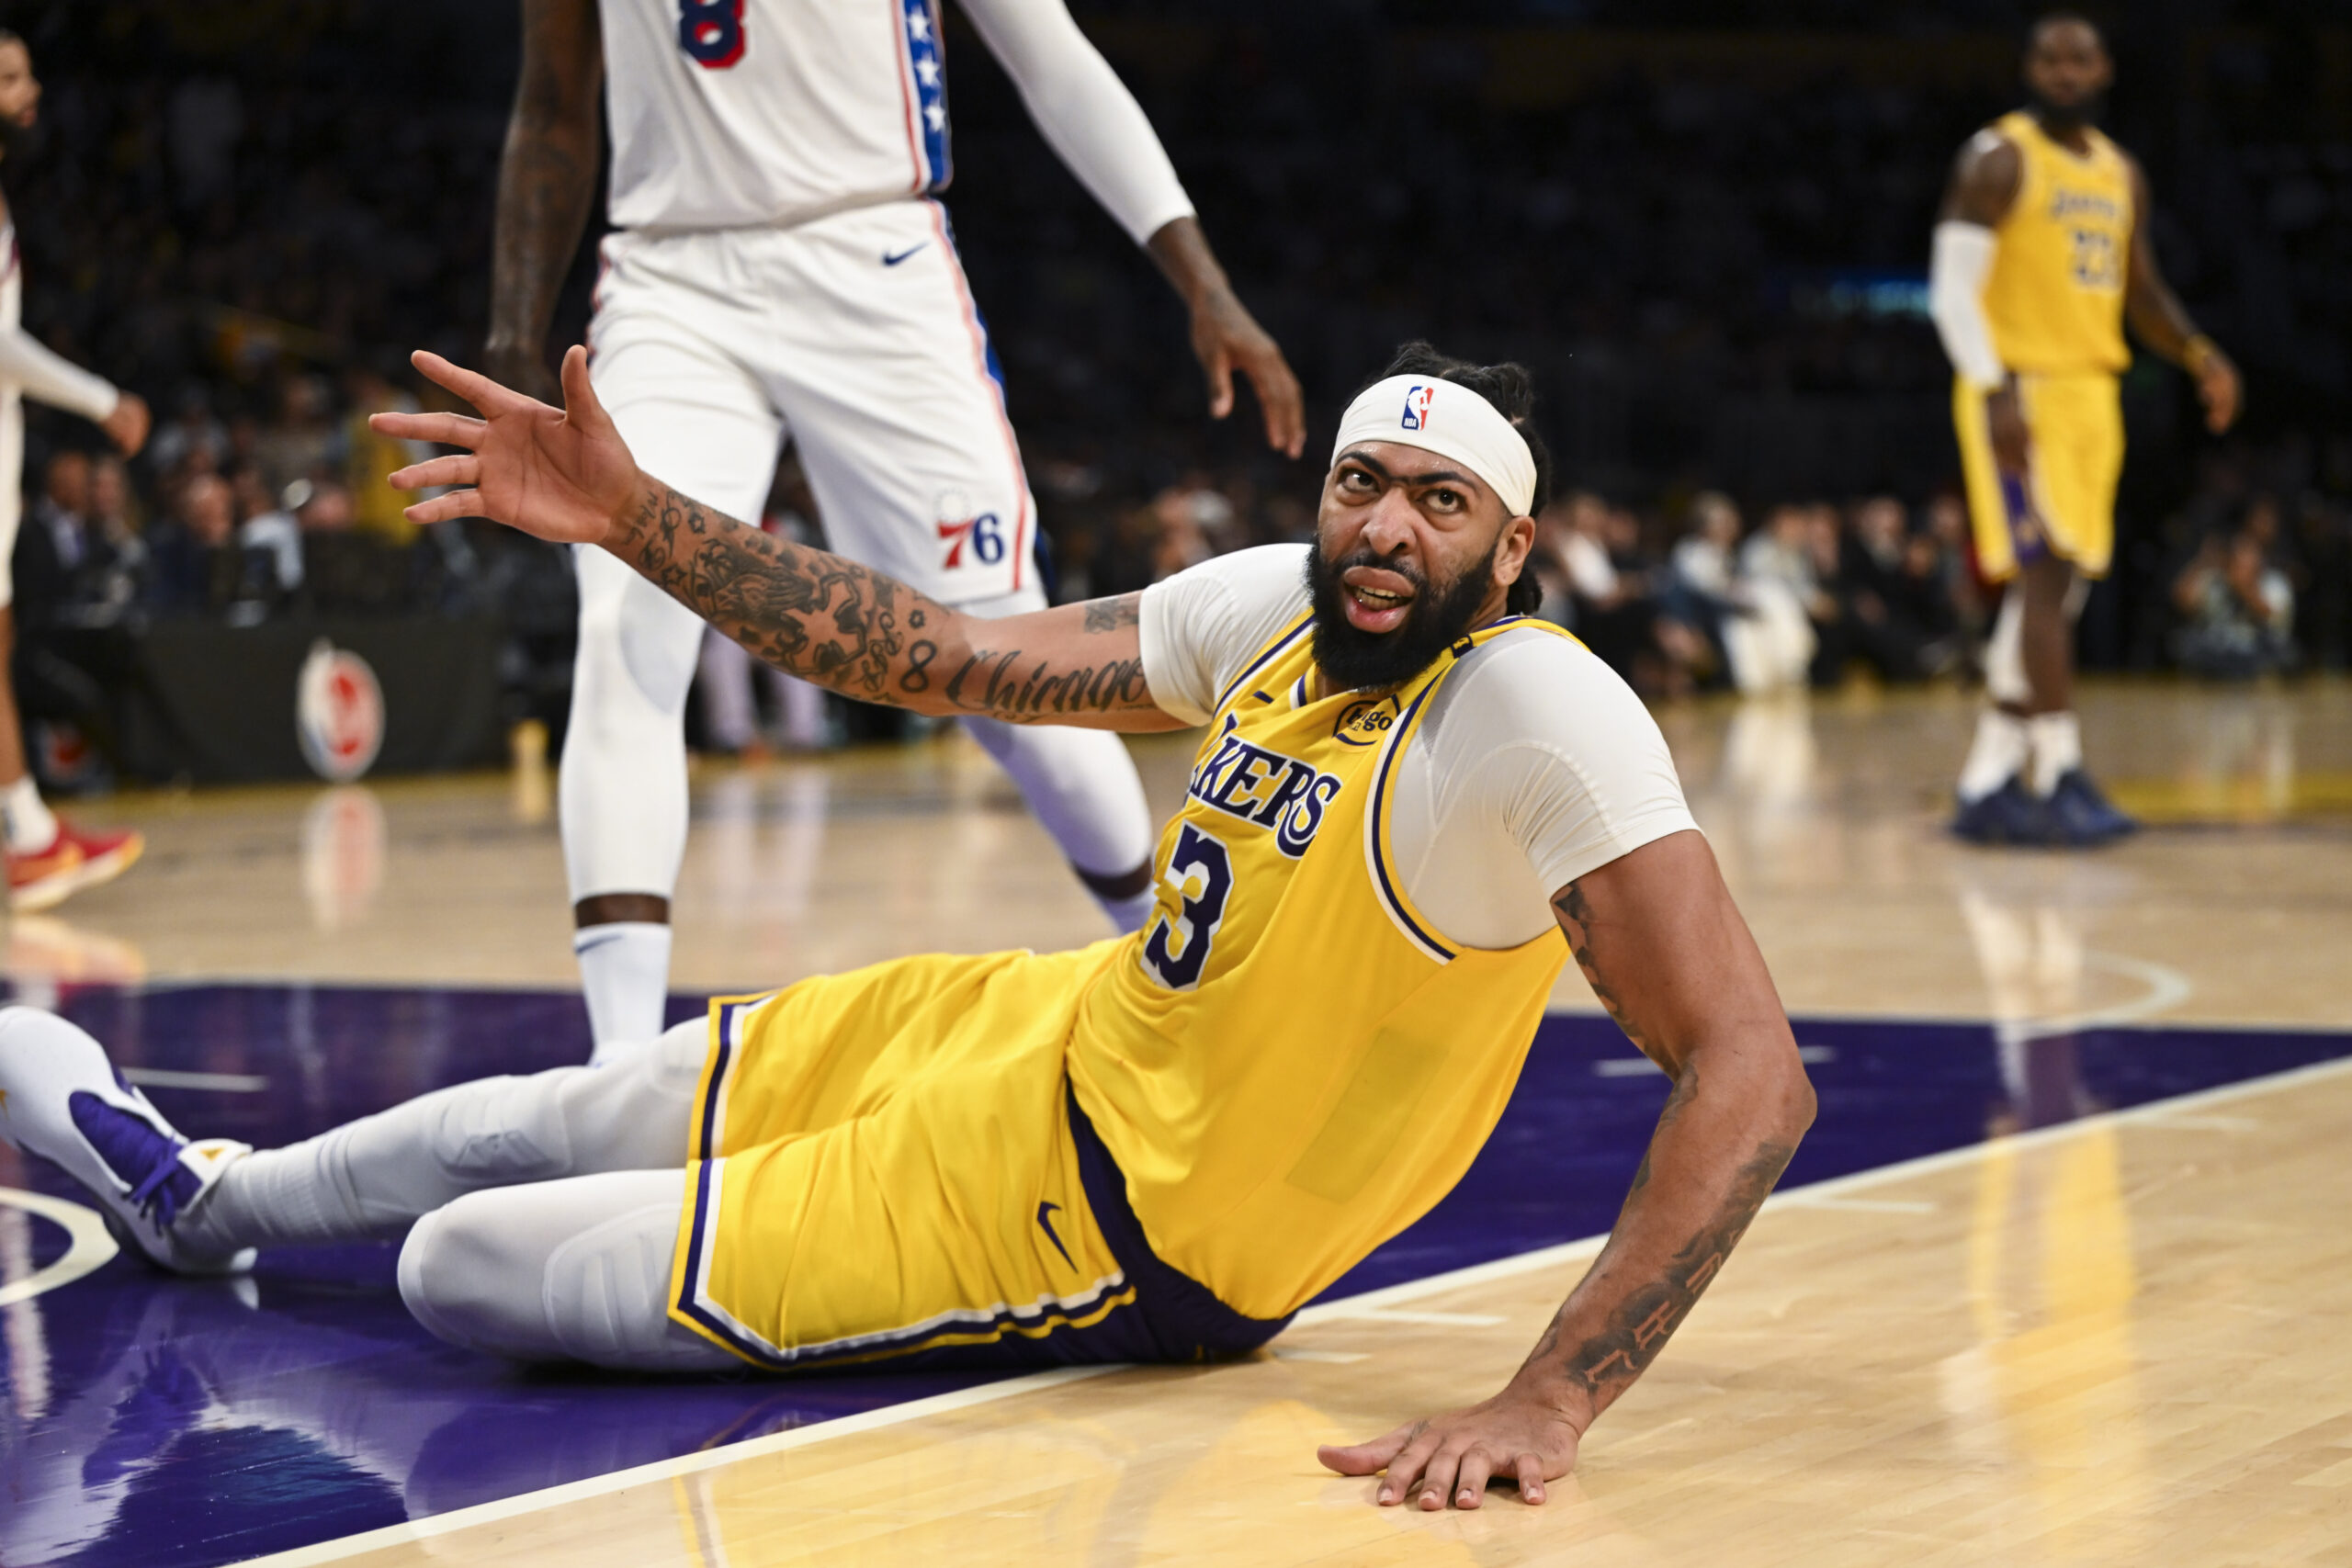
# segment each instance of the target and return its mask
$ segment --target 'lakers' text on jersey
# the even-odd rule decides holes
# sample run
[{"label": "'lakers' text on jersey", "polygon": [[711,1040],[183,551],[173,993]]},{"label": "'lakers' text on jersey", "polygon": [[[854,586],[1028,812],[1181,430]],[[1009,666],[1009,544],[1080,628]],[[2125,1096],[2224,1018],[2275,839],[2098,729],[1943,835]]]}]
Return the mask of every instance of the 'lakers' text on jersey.
[{"label": "'lakers' text on jersey", "polygon": [[1314,695],[1311,622],[1301,615],[1227,684],[1159,858],[1159,909],[1130,953],[1106,965],[1080,1005],[1068,1063],[1076,1097],[1116,1163],[1152,1252],[1251,1319],[1288,1314],[1451,1189],[1498,1118],[1566,949],[1555,927],[1510,949],[1467,949],[1451,942],[1414,908],[1396,865],[1387,827],[1399,762],[1439,684],[1495,637],[1566,635],[1516,617],[1469,636],[1395,694]]},{"label": "'lakers' text on jersey", "polygon": [[1246,740],[1238,734],[1238,719],[1228,716],[1220,742],[1191,775],[1187,796],[1220,812],[1273,831],[1276,848],[1293,860],[1304,853],[1319,828],[1325,807],[1342,787],[1342,781],[1309,763]]},{"label": "'lakers' text on jersey", "polygon": [[2020,184],[2007,215],[1996,229],[1998,244],[1983,302],[2002,363],[2017,374],[2118,373],[2130,363],[2123,333],[2124,296],[2134,217],[2130,165],[2119,148],[2095,130],[2087,130],[2088,149],[2080,154],[2052,140],[2030,115],[2013,112],[1989,129],[2017,147],[2021,160]]}]

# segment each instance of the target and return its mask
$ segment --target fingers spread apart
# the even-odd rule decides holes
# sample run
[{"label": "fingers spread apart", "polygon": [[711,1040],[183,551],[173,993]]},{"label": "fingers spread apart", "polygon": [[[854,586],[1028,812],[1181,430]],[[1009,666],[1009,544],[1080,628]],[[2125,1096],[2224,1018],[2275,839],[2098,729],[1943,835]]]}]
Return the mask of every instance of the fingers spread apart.
[{"label": "fingers spread apart", "polygon": [[401,439],[410,439],[471,447],[478,445],[487,425],[482,420],[448,412],[379,412],[369,416],[369,427],[377,433]]},{"label": "fingers spread apart", "polygon": [[453,519],[485,515],[479,492],[470,489],[451,491],[403,509],[404,514],[413,524],[424,525]]},{"label": "fingers spread apart", "polygon": [[472,485],[479,482],[481,458],[470,454],[439,457],[396,470],[389,478],[389,482],[397,490],[418,490],[445,485]]}]

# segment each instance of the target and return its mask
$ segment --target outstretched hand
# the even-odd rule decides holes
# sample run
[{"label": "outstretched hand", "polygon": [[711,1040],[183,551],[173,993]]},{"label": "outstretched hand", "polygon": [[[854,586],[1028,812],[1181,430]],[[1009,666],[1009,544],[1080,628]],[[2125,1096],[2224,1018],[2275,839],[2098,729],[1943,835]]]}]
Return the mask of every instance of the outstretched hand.
[{"label": "outstretched hand", "polygon": [[482,418],[443,412],[380,412],[369,416],[370,428],[385,435],[467,447],[467,453],[436,457],[394,471],[389,481],[399,490],[457,487],[405,509],[405,516],[420,525],[464,516],[486,516],[552,543],[600,544],[609,536],[616,516],[636,501],[641,478],[632,456],[591,388],[585,348],[574,345],[564,357],[560,379],[566,408],[559,410],[425,351],[411,355],[418,372],[474,405]]},{"label": "outstretched hand", "polygon": [[1191,322],[1192,344],[1208,381],[1211,417],[1222,420],[1235,408],[1234,375],[1237,370],[1248,378],[1257,393],[1269,446],[1295,459],[1304,449],[1305,422],[1301,387],[1278,345],[1229,289],[1214,291],[1195,307]]},{"label": "outstretched hand", "polygon": [[1481,1507],[1490,1478],[1515,1482],[1523,1502],[1539,1506],[1545,1499],[1545,1483],[1566,1475],[1575,1468],[1581,1432],[1557,1407],[1514,1386],[1478,1405],[1401,1427],[1370,1442],[1348,1447],[1327,1445],[1318,1449],[1318,1461],[1340,1474],[1361,1476],[1386,1471],[1374,1497],[1385,1507],[1408,1501],[1424,1511]]}]

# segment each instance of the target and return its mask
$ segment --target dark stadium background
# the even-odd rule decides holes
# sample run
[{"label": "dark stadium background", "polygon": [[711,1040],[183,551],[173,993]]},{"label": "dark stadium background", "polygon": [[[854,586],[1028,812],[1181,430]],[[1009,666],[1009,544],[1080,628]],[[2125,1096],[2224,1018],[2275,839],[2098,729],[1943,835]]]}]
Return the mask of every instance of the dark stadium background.
[{"label": "dark stadium background", "polygon": [[[1913,509],[1957,483],[1943,359],[1922,308],[1928,236],[1948,162],[1970,130],[2012,105],[2025,6],[1582,0],[1078,2],[1073,7],[1150,113],[1241,291],[1297,367],[1317,421],[1306,463],[1271,460],[1242,417],[1211,427],[1173,296],[1036,138],[1009,85],[967,28],[950,27],[956,234],[996,340],[1044,517],[1063,561],[1098,592],[1148,581],[1160,536],[1153,497],[1212,488],[1233,511],[1213,518],[1214,547],[1295,533],[1305,525],[1332,413],[1401,338],[1429,336],[1454,354],[1531,363],[1564,478],[1634,512],[1650,559],[1668,547],[1696,491],[1727,490],[1754,522],[1773,502],[1893,493]],[[79,0],[0,10],[28,39],[47,89],[41,145],[0,171],[19,213],[29,324],[57,348],[148,396],[162,427],[193,400],[220,421],[275,419],[289,376],[399,365],[411,345],[472,357],[485,324],[494,175],[517,56],[514,10],[499,0],[284,0],[232,6]],[[2168,588],[2200,542],[2267,494],[2285,524],[2273,549],[2296,587],[2301,662],[2345,662],[2352,447],[2352,17],[2342,5],[2174,0],[2104,9],[2120,73],[2107,124],[2151,172],[2159,253],[2190,310],[2247,372],[2248,414],[2226,441],[2203,434],[2184,377],[2144,356],[2124,384],[2130,433],[2117,571],[2085,619],[2082,654],[2095,668],[2163,668],[2177,607]],[[505,627],[510,702],[560,721],[570,615],[566,574],[549,551],[481,527],[458,570],[441,560],[400,614],[486,614]],[[97,446],[89,426],[34,410],[27,486],[61,446]],[[593,267],[584,249],[557,328],[561,342],[582,332]],[[141,462],[131,471],[152,516],[166,477]]]}]

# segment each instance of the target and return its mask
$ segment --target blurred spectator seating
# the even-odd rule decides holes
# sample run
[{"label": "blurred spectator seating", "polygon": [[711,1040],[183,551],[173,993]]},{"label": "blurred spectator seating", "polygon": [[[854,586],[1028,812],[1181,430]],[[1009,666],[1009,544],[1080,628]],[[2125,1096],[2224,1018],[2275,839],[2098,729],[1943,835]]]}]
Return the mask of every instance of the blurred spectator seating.
[{"label": "blurred spectator seating", "polygon": [[2290,670],[2298,660],[2294,636],[2295,592],[2287,573],[2272,560],[2279,532],[2278,502],[2267,495],[2256,499],[2236,529],[2211,534],[2174,581],[2173,600],[2181,620],[2174,635],[2174,654],[2185,671],[2211,678],[2243,679]]}]

